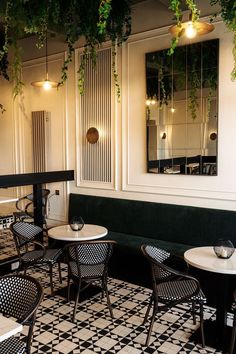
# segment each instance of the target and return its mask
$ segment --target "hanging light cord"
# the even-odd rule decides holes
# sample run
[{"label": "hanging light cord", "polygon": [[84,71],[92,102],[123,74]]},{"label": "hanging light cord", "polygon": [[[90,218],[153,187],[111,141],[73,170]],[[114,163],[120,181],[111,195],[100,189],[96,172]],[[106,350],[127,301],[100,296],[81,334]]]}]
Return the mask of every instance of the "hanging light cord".
[{"label": "hanging light cord", "polygon": [[46,36],[45,41],[46,56],[46,80],[48,80],[48,44],[47,33],[47,29],[45,35]]}]

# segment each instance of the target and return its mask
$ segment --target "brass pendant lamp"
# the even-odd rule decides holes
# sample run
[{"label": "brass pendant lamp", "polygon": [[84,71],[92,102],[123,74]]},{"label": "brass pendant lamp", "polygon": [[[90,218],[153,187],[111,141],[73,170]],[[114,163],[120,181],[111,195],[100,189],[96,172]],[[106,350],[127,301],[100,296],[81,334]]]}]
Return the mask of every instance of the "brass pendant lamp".
[{"label": "brass pendant lamp", "polygon": [[50,90],[52,88],[57,88],[58,86],[58,82],[53,81],[49,80],[48,69],[48,47],[47,32],[46,35],[45,41],[46,57],[46,76],[45,80],[41,81],[36,81],[31,83],[32,86],[37,87],[41,87],[45,89],[46,90]]},{"label": "brass pendant lamp", "polygon": [[192,20],[192,14],[190,14],[190,16],[189,21],[181,23],[180,25],[174,25],[170,27],[169,31],[173,37],[180,37],[184,35],[188,38],[193,38],[198,35],[204,35],[209,33],[213,31],[214,29],[214,25],[206,22],[195,21],[194,23]]}]

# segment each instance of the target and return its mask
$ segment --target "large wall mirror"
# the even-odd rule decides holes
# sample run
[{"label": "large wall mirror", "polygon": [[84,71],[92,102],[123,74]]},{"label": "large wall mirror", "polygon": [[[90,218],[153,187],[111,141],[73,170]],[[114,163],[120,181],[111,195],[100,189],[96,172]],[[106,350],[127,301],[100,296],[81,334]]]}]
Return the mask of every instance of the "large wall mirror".
[{"label": "large wall mirror", "polygon": [[146,54],[146,114],[147,136],[147,172],[154,173],[197,175],[217,175],[217,149],[218,127],[218,73],[219,39],[177,47],[174,54],[169,57],[167,49]]}]

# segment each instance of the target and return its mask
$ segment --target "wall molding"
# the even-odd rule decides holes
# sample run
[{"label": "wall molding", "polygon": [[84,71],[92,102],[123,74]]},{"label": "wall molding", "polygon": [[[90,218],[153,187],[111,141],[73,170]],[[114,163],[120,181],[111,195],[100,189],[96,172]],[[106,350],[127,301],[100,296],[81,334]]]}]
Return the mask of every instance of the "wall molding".
[{"label": "wall molding", "polygon": [[[140,96],[145,102],[145,88],[139,89],[136,99],[134,92],[135,85],[134,80],[139,76],[139,86],[142,79],[143,71],[141,77],[137,74],[140,67],[140,62],[142,65],[145,59],[140,59],[145,52],[167,48],[170,41],[170,36],[168,32],[170,26],[132,35],[123,46],[122,59],[122,86],[123,90],[122,105],[122,158],[123,162],[122,181],[122,192],[141,193],[166,196],[170,196],[225,201],[233,202],[236,201],[236,187],[230,190],[231,186],[224,187],[223,180],[220,169],[218,176],[170,176],[154,175],[147,173],[143,161],[143,155],[139,156],[139,150],[134,154],[136,144],[143,144],[145,132],[145,115],[141,116],[142,112],[137,115],[133,113],[138,111],[133,108],[136,103],[140,102]],[[222,21],[217,19],[214,23],[216,28],[211,34],[203,38],[206,40],[223,37],[227,34],[226,30],[222,31],[225,27]],[[138,68],[134,68],[134,57]],[[221,157],[218,149],[218,155],[219,161]],[[133,131],[135,126],[137,132]],[[138,158],[142,160],[140,164]],[[194,42],[200,42],[199,39]],[[145,48],[151,48],[146,51]],[[221,82],[218,83],[220,88]],[[137,119],[137,124],[134,123]],[[145,150],[147,148],[143,145]]]},{"label": "wall molding", "polygon": [[[76,130],[75,134],[76,148],[76,186],[80,188],[104,189],[107,190],[116,190],[117,186],[117,180],[116,176],[117,172],[116,161],[116,156],[117,152],[116,149],[117,133],[116,135],[117,127],[117,110],[115,100],[115,95],[112,74],[111,70],[111,99],[110,103],[111,115],[111,119],[110,123],[111,125],[110,132],[111,130],[110,141],[111,141],[110,162],[111,169],[110,182],[100,181],[85,180],[82,175],[83,169],[83,143],[85,138],[82,126],[83,125],[81,109],[81,96],[79,92],[77,83],[78,79],[78,71],[80,62],[80,58],[83,53],[83,48],[79,48],[75,50],[75,83],[76,105]],[[102,46],[99,52],[112,48],[109,42]],[[110,59],[112,62],[112,54]],[[101,125],[102,123],[102,116],[101,118]]]},{"label": "wall molding", "polygon": [[[54,160],[59,152],[61,155],[61,165],[59,169],[64,170],[69,169],[68,134],[68,79],[61,88],[60,86],[61,93],[60,97],[63,99],[60,103],[62,107],[61,116],[61,134],[62,138],[60,151],[52,151],[52,157]],[[22,102],[21,101],[22,97],[19,96],[16,101],[15,105],[15,109],[18,115],[14,117],[17,126],[16,129],[16,156],[19,156],[15,159],[23,162],[17,169],[17,173],[24,173],[26,168],[25,163],[24,152],[26,148],[24,144],[24,139],[25,119]],[[60,195],[57,200],[58,208],[52,207],[55,201],[54,198],[50,198],[51,207],[50,205],[49,215],[50,219],[67,220],[67,211],[68,207],[67,194],[69,190],[69,182],[59,182],[55,183],[50,183],[48,186],[51,191],[51,197],[53,194],[55,189],[60,189]],[[24,75],[24,70],[33,70],[38,67],[42,67],[43,74],[45,70],[45,56],[23,62],[22,70]],[[61,67],[66,57],[66,52],[61,52],[56,54],[48,55],[48,62],[50,66],[59,62]],[[21,187],[17,194],[23,195],[28,193],[30,187],[25,188]],[[27,84],[23,90],[23,100],[25,95],[27,95],[27,90],[31,89],[30,82],[27,82]],[[25,112],[30,116],[32,112]],[[51,76],[49,70],[49,77]],[[58,213],[57,210],[61,210]],[[37,78],[35,77],[35,82]],[[44,77],[39,77],[40,79]],[[41,105],[43,108],[43,103]],[[33,86],[32,90],[34,90]]]}]

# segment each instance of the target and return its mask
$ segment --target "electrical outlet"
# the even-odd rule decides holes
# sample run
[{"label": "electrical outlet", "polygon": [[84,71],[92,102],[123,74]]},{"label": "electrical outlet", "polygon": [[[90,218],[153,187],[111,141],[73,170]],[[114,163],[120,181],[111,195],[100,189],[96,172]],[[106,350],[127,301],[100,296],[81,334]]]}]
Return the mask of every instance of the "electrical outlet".
[{"label": "electrical outlet", "polygon": [[60,195],[60,191],[59,190],[55,190],[55,195]]},{"label": "electrical outlet", "polygon": [[11,270],[15,270],[19,268],[19,262],[13,262],[15,263],[11,263]]}]

